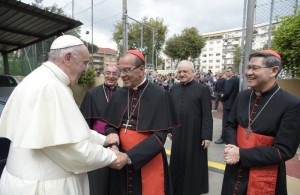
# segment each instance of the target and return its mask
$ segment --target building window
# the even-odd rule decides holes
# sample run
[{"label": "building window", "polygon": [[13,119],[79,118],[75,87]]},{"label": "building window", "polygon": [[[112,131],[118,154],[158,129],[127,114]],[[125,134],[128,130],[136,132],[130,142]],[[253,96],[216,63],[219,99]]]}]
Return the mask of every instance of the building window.
[{"label": "building window", "polygon": [[203,54],[202,57],[207,57],[207,55],[205,54]]},{"label": "building window", "polygon": [[210,45],[214,43],[212,40],[211,42],[209,42]]},{"label": "building window", "polygon": [[206,66],[202,66],[202,69],[206,69]]},{"label": "building window", "polygon": [[220,53],[216,53],[216,56],[220,56]]},{"label": "building window", "polygon": [[216,62],[220,62],[220,59],[216,59]]},{"label": "building window", "polygon": [[206,60],[202,60],[202,63],[206,63]]},{"label": "building window", "polygon": [[209,48],[209,51],[213,51],[213,48]]},{"label": "building window", "polygon": [[209,56],[213,56],[213,54],[209,54]]},{"label": "building window", "polygon": [[209,63],[213,63],[213,60],[209,60]]}]

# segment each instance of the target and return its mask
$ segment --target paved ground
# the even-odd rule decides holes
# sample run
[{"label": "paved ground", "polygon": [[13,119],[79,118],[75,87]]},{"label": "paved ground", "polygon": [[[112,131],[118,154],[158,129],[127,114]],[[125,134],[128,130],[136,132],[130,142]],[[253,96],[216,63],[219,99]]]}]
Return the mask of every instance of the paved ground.
[{"label": "paved ground", "polygon": [[[225,165],[223,160],[223,156],[224,144],[215,144],[212,142],[211,146],[210,146],[208,151],[209,167],[209,195],[220,195],[221,191],[223,176]],[[286,162],[287,170],[287,175],[288,195],[300,195],[300,162],[297,155],[294,158]],[[218,111],[219,112],[213,112],[214,127],[213,128],[213,142],[219,138],[221,134],[222,118],[222,105],[220,105]],[[168,154],[170,154],[171,150],[171,141],[168,139],[165,146]]]}]

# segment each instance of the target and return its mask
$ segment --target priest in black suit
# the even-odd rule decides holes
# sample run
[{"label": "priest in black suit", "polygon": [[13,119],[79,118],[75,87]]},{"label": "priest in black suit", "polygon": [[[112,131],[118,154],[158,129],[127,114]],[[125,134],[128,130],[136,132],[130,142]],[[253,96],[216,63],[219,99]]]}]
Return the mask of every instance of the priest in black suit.
[{"label": "priest in black suit", "polygon": [[170,164],[171,177],[175,195],[197,195],[209,192],[208,183],[208,163],[207,150],[212,140],[213,126],[213,121],[211,111],[211,99],[210,92],[208,87],[194,80],[194,70],[193,63],[189,61],[181,61],[178,66],[178,77],[181,83],[174,85],[171,89],[171,96],[174,101],[175,109],[179,123],[182,125],[172,130],[172,146]]},{"label": "priest in black suit", "polygon": [[231,67],[227,67],[225,72],[227,79],[225,83],[225,86],[223,95],[221,95],[221,100],[223,103],[223,109],[222,128],[222,133],[220,138],[216,141],[215,140],[215,144],[222,144],[226,142],[224,135],[224,130],[227,124],[229,114],[234,103],[236,98],[239,91],[239,79],[235,74],[234,69]]}]

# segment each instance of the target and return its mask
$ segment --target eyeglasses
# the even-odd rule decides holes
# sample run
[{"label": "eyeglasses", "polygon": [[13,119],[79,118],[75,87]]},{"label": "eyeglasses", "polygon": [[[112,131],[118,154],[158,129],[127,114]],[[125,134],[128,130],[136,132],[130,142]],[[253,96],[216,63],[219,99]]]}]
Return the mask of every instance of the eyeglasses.
[{"label": "eyeglasses", "polygon": [[118,77],[120,73],[118,72],[111,72],[107,71],[103,73],[105,74],[103,75],[107,76],[111,76],[111,75],[115,77]]},{"label": "eyeglasses", "polygon": [[130,67],[124,68],[123,69],[119,68],[120,73],[127,74],[140,67],[141,66],[137,66],[132,69]]},{"label": "eyeglasses", "polygon": [[265,68],[274,68],[272,67],[263,67],[255,65],[250,65],[246,66],[245,72],[252,70],[254,72],[258,72],[260,69]]}]

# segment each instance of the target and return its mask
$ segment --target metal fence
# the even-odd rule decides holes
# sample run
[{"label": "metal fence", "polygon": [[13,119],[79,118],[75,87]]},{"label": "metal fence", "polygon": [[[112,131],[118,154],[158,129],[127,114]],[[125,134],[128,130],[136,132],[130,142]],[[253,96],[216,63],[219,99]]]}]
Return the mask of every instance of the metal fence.
[{"label": "metal fence", "polygon": [[286,16],[294,14],[294,9],[296,5],[299,5],[298,0],[256,0],[254,24],[258,24],[265,23],[276,20],[276,18],[284,16]]},{"label": "metal fence", "polygon": [[[243,68],[246,63],[247,65],[247,59],[252,50],[271,48],[272,41],[272,36],[275,25],[280,25],[280,18],[285,16],[289,16],[294,14],[297,7],[299,7],[300,2],[299,4],[298,0],[245,0],[244,17],[243,27],[245,36],[242,37],[242,44],[241,49],[242,49],[240,69],[240,73],[244,72]],[[283,77],[289,75],[289,73],[284,73]],[[243,83],[242,88],[246,88],[245,83]],[[250,23],[252,23],[253,20],[253,25],[245,25]],[[251,8],[252,5],[254,5],[254,9]]]}]

